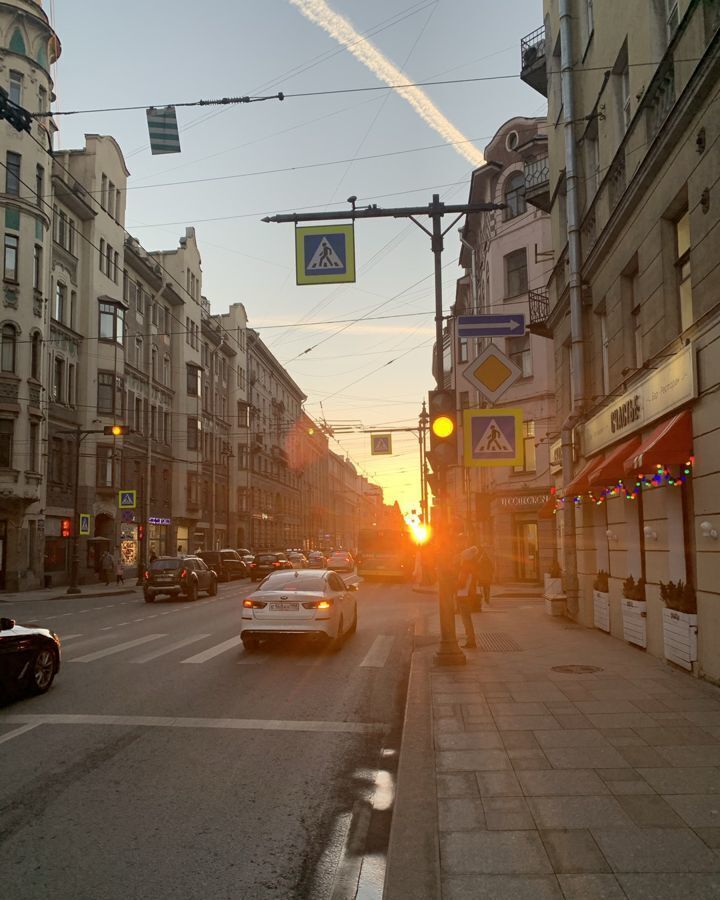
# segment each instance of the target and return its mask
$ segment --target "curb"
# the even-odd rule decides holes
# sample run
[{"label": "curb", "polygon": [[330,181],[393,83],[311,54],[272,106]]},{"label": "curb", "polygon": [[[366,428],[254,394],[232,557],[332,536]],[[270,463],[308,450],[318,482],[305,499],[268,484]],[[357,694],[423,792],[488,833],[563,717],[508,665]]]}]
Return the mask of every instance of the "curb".
[{"label": "curb", "polygon": [[40,596],[34,595],[30,592],[8,596],[9,595],[0,595],[0,603],[7,603],[12,604],[16,603],[45,602],[61,600],[78,600],[123,596],[136,593],[136,588],[128,586],[126,589],[118,591],[95,591],[83,592],[79,594],[54,594],[46,596]]},{"label": "curb", "polygon": [[437,900],[441,896],[438,818],[432,719],[432,701],[428,668],[431,651],[416,651],[412,655],[398,768],[394,810],[393,811],[383,896],[384,900]]}]

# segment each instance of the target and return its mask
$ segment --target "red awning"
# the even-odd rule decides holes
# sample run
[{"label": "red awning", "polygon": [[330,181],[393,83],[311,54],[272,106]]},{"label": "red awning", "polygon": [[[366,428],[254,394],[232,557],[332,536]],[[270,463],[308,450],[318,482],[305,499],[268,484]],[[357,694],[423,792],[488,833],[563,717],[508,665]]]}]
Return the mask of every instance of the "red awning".
[{"label": "red awning", "polygon": [[571,481],[570,483],[563,488],[563,496],[566,497],[579,495],[587,492],[592,481],[592,476],[597,468],[601,466],[606,456],[603,454],[589,460]]},{"label": "red awning", "polygon": [[556,495],[551,495],[540,507],[538,510],[538,517],[545,519],[553,519],[557,506],[557,499]]},{"label": "red awning", "polygon": [[602,463],[591,474],[589,481],[590,485],[607,486],[615,484],[625,477],[624,463],[631,454],[639,447],[641,440],[639,435],[635,435],[605,453]]},{"label": "red awning", "polygon": [[644,474],[652,472],[660,465],[685,464],[692,454],[693,441],[691,413],[688,409],[668,419],[662,421],[649,436],[644,439],[638,449],[625,459],[624,468],[626,473]]}]

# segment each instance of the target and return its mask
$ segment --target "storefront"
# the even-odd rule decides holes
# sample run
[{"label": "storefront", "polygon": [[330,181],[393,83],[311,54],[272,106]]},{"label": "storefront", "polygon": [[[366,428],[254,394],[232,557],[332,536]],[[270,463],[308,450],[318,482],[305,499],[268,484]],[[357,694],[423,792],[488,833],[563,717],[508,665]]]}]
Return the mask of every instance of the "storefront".
[{"label": "storefront", "polygon": [[549,566],[554,554],[555,539],[554,522],[540,514],[550,498],[550,489],[497,494],[490,498],[490,520],[492,524],[492,538],[495,563],[495,580],[502,582],[526,582],[537,583],[542,580],[542,574]]}]

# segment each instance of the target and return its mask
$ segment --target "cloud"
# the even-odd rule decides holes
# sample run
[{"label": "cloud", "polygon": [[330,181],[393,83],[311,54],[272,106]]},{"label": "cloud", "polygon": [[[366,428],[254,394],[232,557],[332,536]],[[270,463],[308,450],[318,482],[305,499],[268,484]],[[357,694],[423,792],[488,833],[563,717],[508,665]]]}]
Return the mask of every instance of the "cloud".
[{"label": "cloud", "polygon": [[[347,19],[331,10],[324,0],[289,0],[306,18],[323,29],[387,85],[393,85],[409,81],[408,77],[367,40],[361,36]],[[421,88],[417,87],[398,88],[397,93],[407,101],[427,124],[446,140],[476,168],[484,163],[484,156],[468,140],[440,111]]]}]

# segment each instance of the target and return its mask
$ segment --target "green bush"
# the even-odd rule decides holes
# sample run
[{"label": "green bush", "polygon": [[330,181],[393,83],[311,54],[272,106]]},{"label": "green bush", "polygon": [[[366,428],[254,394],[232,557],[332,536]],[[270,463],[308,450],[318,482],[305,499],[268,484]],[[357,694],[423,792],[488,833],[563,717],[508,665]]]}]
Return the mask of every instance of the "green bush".
[{"label": "green bush", "polygon": [[679,580],[675,583],[671,581],[667,583],[660,582],[660,595],[667,608],[679,612],[693,615],[697,613],[697,601],[694,588],[688,583]]},{"label": "green bush", "polygon": [[599,592],[605,593],[609,593],[609,573],[601,568],[596,574],[593,585],[593,589]]}]

